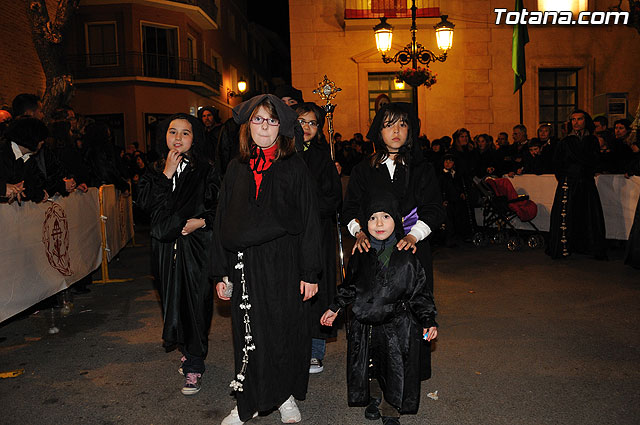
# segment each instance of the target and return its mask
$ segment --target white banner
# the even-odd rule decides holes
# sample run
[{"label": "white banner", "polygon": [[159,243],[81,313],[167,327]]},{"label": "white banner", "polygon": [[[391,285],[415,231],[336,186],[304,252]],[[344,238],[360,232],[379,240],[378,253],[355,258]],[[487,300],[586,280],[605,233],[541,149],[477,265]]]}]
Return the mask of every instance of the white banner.
[{"label": "white banner", "polygon": [[71,285],[94,271],[101,263],[102,257],[98,190],[91,187],[87,193],[74,192],[68,197],[56,197],[50,201],[39,204],[28,202],[18,205],[0,204],[0,224],[2,231],[0,250],[0,322]]},{"label": "white banner", "polygon": [[[640,177],[635,176],[627,180],[623,175],[601,175],[596,178],[596,184],[604,213],[607,239],[627,240],[633,221],[635,211],[640,193]],[[542,231],[548,231],[551,211],[553,204],[557,182],[554,175],[524,175],[513,177],[511,181],[518,194],[524,194],[537,204],[538,210],[536,218],[532,222]],[[517,229],[533,229],[528,224],[520,222],[517,218],[512,222]],[[476,217],[478,224],[482,224],[482,214],[481,209],[476,209]]]}]

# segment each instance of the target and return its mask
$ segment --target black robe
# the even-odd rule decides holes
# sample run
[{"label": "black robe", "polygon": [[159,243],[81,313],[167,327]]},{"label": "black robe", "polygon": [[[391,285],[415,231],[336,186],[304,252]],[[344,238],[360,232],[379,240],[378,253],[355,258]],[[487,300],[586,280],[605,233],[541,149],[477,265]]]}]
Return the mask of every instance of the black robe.
[{"label": "black robe", "polygon": [[251,331],[256,348],[250,352],[242,391],[235,392],[240,420],[247,421],[255,412],[268,410],[280,405],[292,395],[299,400],[306,397],[311,349],[309,302],[303,302],[300,292],[300,280],[316,284],[322,265],[318,253],[321,249],[321,231],[316,197],[309,169],[298,155],[275,161],[264,173],[257,198],[253,173],[247,164],[235,159],[230,162],[223,182],[215,225],[216,236],[212,267],[212,274],[217,282],[225,275],[234,283],[231,305],[232,327],[236,375],[241,369],[245,336],[244,311],[240,309],[242,294],[240,270],[235,268],[238,252],[242,252],[247,291],[251,307],[249,311]]},{"label": "black robe", "polygon": [[334,304],[330,307],[333,312],[351,305],[354,318],[351,322],[348,337],[347,369],[348,403],[355,406],[369,404],[369,378],[377,379],[383,392],[385,400],[403,413],[416,413],[419,407],[420,395],[420,372],[422,368],[421,352],[430,351],[430,343],[423,340],[423,329],[438,325],[435,321],[436,311],[432,292],[428,285],[425,271],[415,256],[408,251],[399,251],[394,248],[387,268],[383,268],[373,248],[367,253],[356,252],[350,259],[345,282],[339,286]]},{"label": "black robe", "polygon": [[[163,338],[165,347],[170,348],[176,345],[193,356],[206,357],[208,349],[208,336],[213,310],[213,283],[209,280],[209,275],[215,213],[219,188],[219,178],[215,169],[207,163],[200,163],[194,168],[187,166],[176,179],[176,188],[172,191],[172,181],[157,169],[149,169],[140,180],[138,188],[138,203],[151,217],[152,271],[159,284],[164,319]],[[181,231],[189,218],[203,218],[207,225],[185,236],[181,235]]]},{"label": "black robe", "polygon": [[558,182],[550,217],[550,232],[546,252],[550,256],[555,259],[567,256],[574,252],[592,255],[599,259],[606,259],[606,236],[604,216],[594,177],[594,171],[598,161],[598,149],[597,140],[593,137],[587,137],[581,140],[570,135],[558,143],[555,150],[554,167],[556,178]]},{"label": "black robe", "polygon": [[[363,206],[368,205],[372,195],[380,191],[385,191],[393,194],[398,201],[401,216],[405,217],[416,207],[418,219],[429,226],[432,232],[438,229],[446,217],[442,202],[439,183],[435,175],[433,166],[427,161],[423,159],[414,160],[409,167],[401,165],[396,165],[395,177],[392,181],[387,165],[383,164],[372,168],[368,159],[359,164],[354,168],[350,177],[344,201],[343,212],[343,223],[348,223],[353,219],[357,219],[363,224],[364,215]],[[418,249],[417,255],[426,271],[428,284],[433,287],[431,252],[428,240],[424,239],[417,244]]]},{"label": "black robe", "polygon": [[320,278],[318,292],[310,301],[311,307],[311,320],[312,326],[311,337],[316,338],[328,338],[335,337],[338,331],[333,327],[327,327],[320,325],[320,318],[334,298],[336,286],[336,213],[342,202],[342,185],[335,166],[331,158],[328,144],[314,137],[308,149],[301,154],[311,173],[318,201],[321,231],[321,245],[322,271]]},{"label": "black robe", "polygon": [[[639,197],[634,216],[633,224],[628,238],[624,263],[640,270],[640,197]],[[634,164],[631,165],[628,174],[633,175],[640,175],[640,158],[637,158]]]},{"label": "black robe", "polygon": [[[5,196],[6,184],[16,184],[20,182],[24,182],[24,189],[25,200],[36,202],[41,202],[44,197],[44,192],[47,188],[47,182],[33,155],[25,162],[21,159],[16,159],[11,146],[11,142],[7,140],[0,140],[0,185],[1,190],[0,197],[0,202],[8,202]],[[53,192],[48,194],[53,197]]]}]

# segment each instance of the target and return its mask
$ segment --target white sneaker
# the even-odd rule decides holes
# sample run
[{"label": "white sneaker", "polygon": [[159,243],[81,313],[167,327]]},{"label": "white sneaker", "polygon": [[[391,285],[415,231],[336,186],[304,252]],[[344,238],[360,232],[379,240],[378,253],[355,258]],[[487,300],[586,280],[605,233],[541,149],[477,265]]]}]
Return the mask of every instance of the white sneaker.
[{"label": "white sneaker", "polygon": [[301,421],[301,414],[292,395],[278,408],[281,414],[281,421],[284,423],[297,423]]},{"label": "white sneaker", "polygon": [[323,371],[323,365],[322,361],[316,358],[311,358],[310,363],[309,374],[314,374],[319,373]]},{"label": "white sneaker", "polygon": [[[221,425],[242,425],[246,422],[242,422],[239,417],[238,411],[236,405],[231,411],[229,415],[222,420]],[[254,413],[253,418],[257,417],[258,416],[258,412]]]}]

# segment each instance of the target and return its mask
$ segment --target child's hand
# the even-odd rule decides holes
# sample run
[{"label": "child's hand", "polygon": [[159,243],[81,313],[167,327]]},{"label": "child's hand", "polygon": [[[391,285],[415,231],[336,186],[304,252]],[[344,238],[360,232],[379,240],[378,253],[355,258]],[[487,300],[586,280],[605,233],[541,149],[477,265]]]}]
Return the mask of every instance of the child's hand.
[{"label": "child's hand", "polygon": [[332,325],[334,321],[337,316],[337,313],[332,311],[333,310],[328,309],[322,316],[320,320],[321,325],[326,326],[332,326]]},{"label": "child's hand", "polygon": [[396,247],[400,250],[412,250],[412,253],[416,254],[415,253],[417,249],[416,242],[417,244],[417,240],[415,236],[409,234],[404,237],[397,243]]},{"label": "child's hand", "polygon": [[222,300],[229,300],[230,298],[225,296],[224,294],[226,290],[226,284],[223,282],[218,282],[216,286],[216,290],[218,297]]},{"label": "child's hand", "polygon": [[186,223],[181,232],[182,235],[185,236],[200,228],[204,227],[206,223],[204,219],[190,218],[192,219],[188,219]]},{"label": "child's hand", "polygon": [[310,283],[301,280],[300,283],[300,293],[304,296],[302,301],[306,301],[310,299],[314,296],[315,296],[318,291],[318,284]]},{"label": "child's hand", "polygon": [[370,248],[370,242],[366,235],[364,231],[360,230],[356,235],[356,241],[352,250],[352,254],[354,254],[356,250],[357,249],[361,254],[363,251],[368,252]]},{"label": "child's hand", "polygon": [[426,334],[426,341],[430,341],[436,338],[438,333],[437,328],[438,327],[431,327],[427,329],[423,329],[423,338]]},{"label": "child's hand", "polygon": [[163,173],[167,178],[171,179],[175,173],[179,164],[181,160],[180,153],[176,150],[170,150],[167,156],[165,166]]}]

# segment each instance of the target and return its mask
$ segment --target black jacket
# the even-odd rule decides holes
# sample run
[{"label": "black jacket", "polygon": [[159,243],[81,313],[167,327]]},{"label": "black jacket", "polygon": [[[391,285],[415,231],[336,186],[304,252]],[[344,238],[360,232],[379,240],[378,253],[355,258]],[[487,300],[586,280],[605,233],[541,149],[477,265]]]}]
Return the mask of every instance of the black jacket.
[{"label": "black jacket", "polygon": [[375,250],[371,249],[368,253],[355,253],[350,259],[344,283],[338,287],[335,303],[329,308],[333,311],[352,305],[354,319],[350,325],[347,366],[348,401],[350,405],[366,405],[369,401],[369,378],[377,378],[381,385],[385,400],[403,413],[416,413],[419,407],[421,371],[422,366],[421,345],[430,345],[422,339],[423,329],[437,325],[435,318],[437,313],[432,292],[427,283],[425,271],[416,257],[408,251],[393,251],[387,268],[383,268],[377,257]]}]

